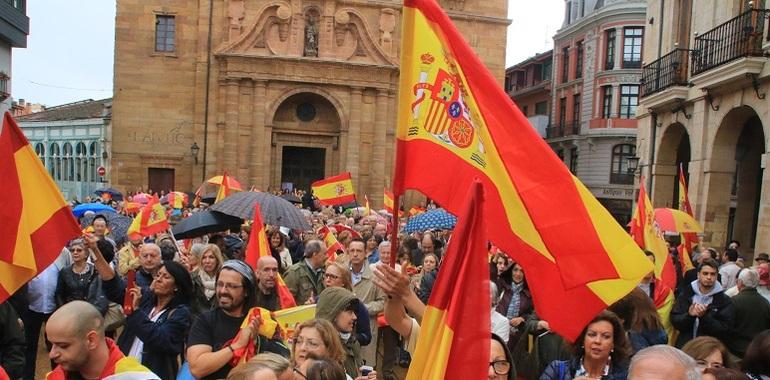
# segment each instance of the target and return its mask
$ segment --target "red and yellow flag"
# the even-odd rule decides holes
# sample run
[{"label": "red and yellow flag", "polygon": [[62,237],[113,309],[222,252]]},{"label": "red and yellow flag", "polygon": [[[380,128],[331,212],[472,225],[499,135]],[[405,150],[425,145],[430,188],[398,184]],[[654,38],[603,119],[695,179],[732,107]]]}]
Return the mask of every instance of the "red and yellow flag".
[{"label": "red and yellow flag", "polygon": [[[259,203],[255,203],[254,217],[252,227],[245,257],[245,262],[251,266],[256,274],[258,269],[258,259],[264,256],[272,256],[266,235],[265,226],[262,220]],[[296,302],[289,289],[278,272],[276,275],[276,289],[281,309],[296,306]]]},{"label": "red and yellow flag", "polygon": [[167,199],[170,206],[175,209],[180,209],[184,207],[189,201],[189,196],[185,193],[176,191],[168,194]]},{"label": "red and yellow flag", "polygon": [[166,215],[166,210],[160,203],[157,197],[153,196],[150,200],[135,217],[126,234],[130,237],[138,235],[141,236],[148,236],[162,232],[169,229],[169,224]]},{"label": "red and yellow flag", "polygon": [[356,200],[350,173],[346,172],[339,175],[327,178],[313,183],[311,187],[314,194],[322,205],[339,205],[352,202]]},{"label": "red and yellow flag", "polygon": [[[232,192],[236,190],[236,186],[234,186],[234,181],[228,176],[227,172],[224,172],[221,181],[214,204],[218,202],[230,195]],[[240,190],[240,186],[238,183],[237,189]]]},{"label": "red and yellow flag", "polygon": [[486,377],[488,367],[491,332],[490,323],[472,323],[467,320],[468,312],[472,310],[474,320],[487,322],[490,318],[486,227],[483,189],[480,182],[474,182],[469,190],[452,239],[448,246],[441,269],[441,274],[436,281],[421,322],[421,329],[413,359],[406,380],[447,379],[481,379]]},{"label": "red and yellow flag", "polygon": [[[697,234],[692,232],[691,232],[681,234],[681,243],[678,248],[679,252],[679,258],[683,273],[686,271],[695,268],[691,260],[691,255],[695,246],[699,242]],[[688,188],[685,178],[682,164],[680,162],[679,171],[679,203],[679,210],[684,212],[693,217],[694,216],[688,195]]]},{"label": "red and yellow flag", "polygon": [[409,213],[410,217],[412,217],[423,213],[426,212],[426,208],[422,207],[415,206],[411,208],[410,207]]},{"label": "red and yellow flag", "polygon": [[0,200],[0,240],[0,303],[4,302],[7,298],[27,282],[55,261],[68,241],[80,235],[81,230],[65,200],[26,138],[10,114],[6,111],[0,133],[0,171],[3,177],[3,194]]},{"label": "red and yellow flag", "polygon": [[324,226],[318,230],[318,234],[322,236],[322,239],[327,247],[326,255],[328,260],[332,262],[336,260],[338,251],[344,251],[344,246],[337,240],[335,236],[328,227]]},{"label": "red and yellow flag", "polygon": [[371,209],[367,194],[366,196],[365,194],[364,196],[365,202],[365,216],[367,216],[371,215]]},{"label": "red and yellow flag", "polygon": [[645,187],[642,180],[640,186],[636,209],[631,222],[631,233],[634,239],[640,248],[653,252],[655,256],[655,261],[654,272],[655,278],[661,279],[665,285],[672,289],[676,287],[676,274],[672,259],[668,253],[668,249],[662,232],[657,223],[654,216],[654,210],[650,200],[646,193]]},{"label": "red and yellow flag", "polygon": [[406,0],[403,9],[402,57],[400,73],[396,162],[393,189],[399,196],[407,189],[417,189],[452,213],[458,213],[463,203],[463,191],[474,178],[479,178],[486,191],[485,213],[489,219],[489,239],[523,266],[532,282],[536,309],[552,328],[567,338],[575,338],[589,320],[608,305],[627,294],[652,267],[628,235],[592,195],[589,190],[572,175],[517,108],[434,0]]}]

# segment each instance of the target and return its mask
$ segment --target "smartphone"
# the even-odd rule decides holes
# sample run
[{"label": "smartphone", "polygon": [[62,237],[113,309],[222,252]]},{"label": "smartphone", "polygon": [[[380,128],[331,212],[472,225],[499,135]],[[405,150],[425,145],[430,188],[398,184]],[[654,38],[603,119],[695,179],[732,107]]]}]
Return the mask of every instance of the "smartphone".
[{"label": "smartphone", "polygon": [[374,369],[374,368],[370,366],[364,365],[359,368],[360,372],[361,372],[361,376],[368,376]]}]

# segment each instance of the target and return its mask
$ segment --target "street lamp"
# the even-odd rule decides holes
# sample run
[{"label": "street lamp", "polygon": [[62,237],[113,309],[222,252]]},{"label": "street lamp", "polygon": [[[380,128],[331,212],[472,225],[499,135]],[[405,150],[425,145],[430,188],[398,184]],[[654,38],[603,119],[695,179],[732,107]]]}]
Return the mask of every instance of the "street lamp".
[{"label": "street lamp", "polygon": [[197,163],[198,165],[198,154],[200,150],[200,149],[195,141],[190,148],[191,155],[193,156],[196,165]]},{"label": "street lamp", "polygon": [[627,160],[627,170],[629,174],[634,174],[638,168],[640,160],[640,158],[638,157],[628,157]]}]

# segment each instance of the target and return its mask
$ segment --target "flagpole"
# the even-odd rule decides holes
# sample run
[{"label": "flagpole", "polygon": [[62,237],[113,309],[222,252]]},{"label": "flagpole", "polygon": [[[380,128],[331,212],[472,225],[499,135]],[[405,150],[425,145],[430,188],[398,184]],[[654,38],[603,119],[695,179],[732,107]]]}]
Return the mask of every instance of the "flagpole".
[{"label": "flagpole", "polygon": [[168,227],[167,231],[174,244],[174,246],[177,252],[181,254],[182,253],[180,249],[179,248],[178,243],[173,234],[170,227],[169,229]]},{"label": "flagpole", "polygon": [[391,248],[390,263],[388,263],[391,267],[395,269],[395,264],[397,260],[397,256],[399,248],[398,236],[399,220],[398,215],[400,207],[399,208],[400,195],[394,191],[393,198],[393,208],[392,219],[391,244]]}]

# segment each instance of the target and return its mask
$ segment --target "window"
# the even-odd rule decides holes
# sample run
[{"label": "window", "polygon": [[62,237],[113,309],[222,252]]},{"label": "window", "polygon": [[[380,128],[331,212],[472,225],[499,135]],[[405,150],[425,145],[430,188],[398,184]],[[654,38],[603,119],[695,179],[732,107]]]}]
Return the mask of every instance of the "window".
[{"label": "window", "polygon": [[638,102],[639,86],[637,85],[620,85],[621,92],[620,97],[620,118],[625,118],[627,119],[635,117]]},{"label": "window", "polygon": [[575,78],[581,78],[582,76],[583,62],[583,42],[581,41],[577,43],[576,55]]},{"label": "window", "polygon": [[564,83],[568,81],[569,62],[569,47],[564,47],[562,51],[562,83]]},{"label": "window", "polygon": [[570,158],[569,169],[572,173],[573,175],[577,175],[578,152],[578,149],[579,148],[575,147],[570,149]]},{"label": "window", "polygon": [[557,149],[557,155],[562,163],[564,160],[564,151],[563,149],[559,149],[558,151]]},{"label": "window", "polygon": [[543,81],[550,80],[551,78],[552,65],[552,61],[548,61],[543,63],[542,70],[542,79]]},{"label": "window", "polygon": [[567,24],[569,24],[571,21],[571,17],[572,3],[569,1],[567,1],[566,6],[566,15],[565,19]]},{"label": "window", "polygon": [[566,101],[566,97],[562,97],[560,100],[559,113],[559,127],[563,128],[563,127],[566,123],[566,106],[567,102]]},{"label": "window", "polygon": [[155,52],[175,52],[175,16],[163,15],[156,15],[155,44]]},{"label": "window", "polygon": [[504,84],[506,93],[507,92],[510,92],[512,89],[511,80],[510,76],[506,75]]},{"label": "window", "polygon": [[627,27],[623,29],[623,61],[622,68],[641,68],[643,29],[642,27]]},{"label": "window", "polygon": [[580,11],[580,17],[584,17],[585,13],[585,0],[580,0],[580,8],[579,13]]},{"label": "window", "polygon": [[611,118],[612,102],[613,90],[612,86],[603,86],[602,89],[602,118],[607,119]]},{"label": "window", "polygon": [[543,101],[535,104],[535,115],[546,115],[548,114],[547,105],[547,101]]},{"label": "window", "polygon": [[[577,128],[579,126],[580,118],[580,94],[577,94],[573,95],[573,112],[572,116],[573,124],[573,128]],[[574,134],[574,129],[573,132]]]},{"label": "window", "polygon": [[606,40],[605,61],[605,70],[612,70],[614,67],[615,54],[616,38],[616,32],[613,28],[609,30],[605,31]]},{"label": "window", "polygon": [[636,148],[634,145],[626,144],[620,144],[613,147],[612,153],[612,157],[610,183],[617,184],[633,184],[634,180],[634,174],[628,172],[628,159],[636,155]]}]

